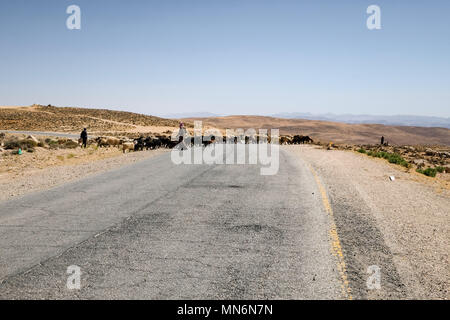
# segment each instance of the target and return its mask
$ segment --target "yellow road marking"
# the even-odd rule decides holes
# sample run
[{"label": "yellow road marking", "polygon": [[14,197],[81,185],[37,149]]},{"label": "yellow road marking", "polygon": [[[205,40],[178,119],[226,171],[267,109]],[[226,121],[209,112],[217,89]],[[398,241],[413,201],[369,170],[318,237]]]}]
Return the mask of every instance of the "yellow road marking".
[{"label": "yellow road marking", "polygon": [[352,300],[351,290],[349,286],[348,278],[347,277],[346,266],[337,230],[335,223],[333,211],[331,206],[325,189],[318,176],[316,172],[311,165],[308,164],[317,184],[322,197],[323,204],[328,215],[330,219],[330,228],[329,233],[331,240],[331,250],[333,254],[337,259],[337,266],[342,282],[342,286],[341,284],[343,294],[347,299]]}]

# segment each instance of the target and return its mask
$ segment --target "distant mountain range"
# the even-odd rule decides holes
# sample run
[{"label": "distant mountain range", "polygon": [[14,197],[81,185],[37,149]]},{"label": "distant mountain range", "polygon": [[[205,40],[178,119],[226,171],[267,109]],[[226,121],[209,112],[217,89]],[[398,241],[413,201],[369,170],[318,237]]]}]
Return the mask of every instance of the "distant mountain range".
[{"label": "distant mountain range", "polygon": [[[277,118],[294,119],[319,120],[345,123],[352,124],[378,124],[400,126],[438,127],[450,129],[450,118],[427,116],[403,115],[394,115],[390,116],[384,115],[364,115],[342,114],[343,115],[329,113],[323,114],[301,113],[276,113],[278,114],[265,115],[268,116]],[[190,118],[199,118],[220,117],[225,115],[223,115],[207,112],[193,112],[189,113],[178,113],[162,115],[160,117],[173,119]]]},{"label": "distant mountain range", "polygon": [[208,112],[189,112],[185,113],[176,113],[162,114],[158,114],[159,117],[169,119],[173,119],[192,118],[197,118],[216,117],[224,116],[222,115]]},{"label": "distant mountain range", "polygon": [[339,115],[330,113],[324,114],[298,113],[278,113],[271,116],[280,118],[297,119],[318,120],[340,122],[352,124],[378,124],[402,126],[440,127],[446,128],[450,128],[450,118],[426,116],[402,115],[397,115],[387,116],[381,115],[377,116],[373,115],[357,115],[347,114]]}]

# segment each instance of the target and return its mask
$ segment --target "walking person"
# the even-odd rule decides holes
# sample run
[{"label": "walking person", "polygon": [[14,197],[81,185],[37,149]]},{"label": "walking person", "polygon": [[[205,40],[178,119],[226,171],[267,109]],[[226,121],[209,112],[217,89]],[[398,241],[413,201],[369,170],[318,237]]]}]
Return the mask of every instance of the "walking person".
[{"label": "walking person", "polygon": [[88,129],[84,128],[80,135],[80,138],[82,142],[82,147],[86,148],[87,147],[87,143],[88,137],[87,130]]},{"label": "walking person", "polygon": [[384,145],[384,141],[385,139],[383,135],[381,138],[381,145]]}]

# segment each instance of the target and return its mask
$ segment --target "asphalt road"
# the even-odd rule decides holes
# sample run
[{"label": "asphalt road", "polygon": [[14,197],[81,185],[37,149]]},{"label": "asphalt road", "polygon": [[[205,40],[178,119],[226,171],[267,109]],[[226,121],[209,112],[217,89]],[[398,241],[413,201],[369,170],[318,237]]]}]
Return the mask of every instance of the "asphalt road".
[{"label": "asphalt road", "polygon": [[[77,299],[310,299],[346,299],[337,259],[330,248],[330,223],[317,182],[307,165],[281,149],[279,173],[272,176],[261,176],[259,165],[173,165],[168,153],[144,161],[43,192],[34,193],[11,201],[0,203],[0,299]],[[67,289],[67,268],[73,264],[81,268],[81,289]]]},{"label": "asphalt road", "polygon": [[1,132],[6,133],[20,134],[33,135],[42,135],[47,136],[62,137],[76,139],[77,139],[81,136],[78,134],[63,133],[51,132],[31,131],[25,131],[5,130],[0,130],[0,134]]}]

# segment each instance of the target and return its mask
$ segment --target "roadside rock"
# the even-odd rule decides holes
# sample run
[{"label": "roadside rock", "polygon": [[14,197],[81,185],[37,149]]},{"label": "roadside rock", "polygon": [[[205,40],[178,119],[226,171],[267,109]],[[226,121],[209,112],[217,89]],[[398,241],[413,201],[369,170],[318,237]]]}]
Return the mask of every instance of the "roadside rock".
[{"label": "roadside rock", "polygon": [[450,152],[437,152],[438,155],[442,158],[450,158]]},{"label": "roadside rock", "polygon": [[26,138],[33,141],[36,143],[39,143],[39,140],[35,137],[32,135],[30,135]]},{"label": "roadside rock", "polygon": [[413,162],[416,166],[421,167],[425,165],[425,160],[421,159],[414,159]]}]

